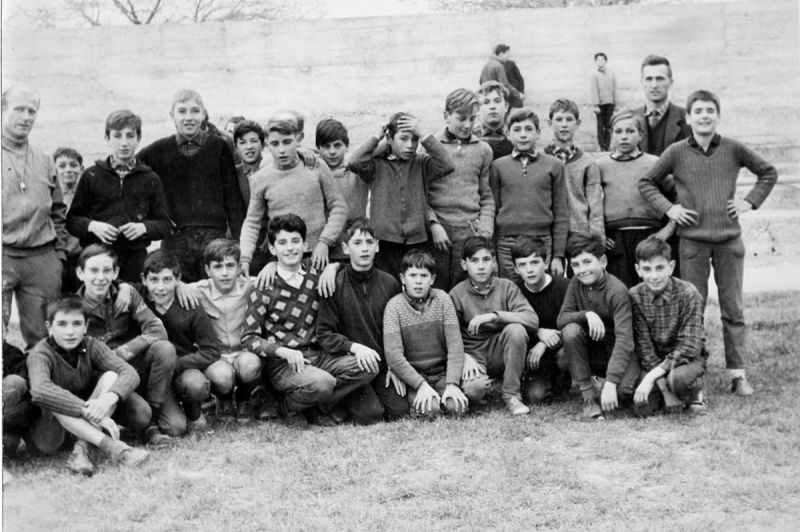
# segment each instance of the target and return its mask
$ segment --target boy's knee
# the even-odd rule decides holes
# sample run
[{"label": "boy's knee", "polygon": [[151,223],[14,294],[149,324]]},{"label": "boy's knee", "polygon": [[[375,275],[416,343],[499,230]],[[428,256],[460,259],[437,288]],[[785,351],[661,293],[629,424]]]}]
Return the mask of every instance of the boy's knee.
[{"label": "boy's knee", "polygon": [[463,392],[470,404],[476,403],[482,400],[486,394],[491,381],[486,374],[481,374],[480,376],[468,381],[462,381],[461,386]]},{"label": "boy's knee", "polygon": [[2,391],[4,412],[9,406],[20,404],[25,399],[29,391],[28,385],[24,378],[18,375],[8,375],[2,379]]},{"label": "boy's knee", "polygon": [[574,323],[570,323],[565,326],[562,330],[562,340],[564,344],[577,341],[584,341],[585,333],[582,327],[578,324]]},{"label": "boy's knee", "polygon": [[50,411],[42,408],[40,417],[33,425],[27,436],[26,441],[34,445],[37,451],[43,454],[54,454],[60,449],[64,442],[66,434],[65,430]]},{"label": "boy's knee", "polygon": [[168,341],[164,340],[159,340],[152,343],[149,349],[154,355],[154,361],[164,366],[174,366],[177,359],[176,352],[174,345]]},{"label": "boy's knee", "polygon": [[204,370],[204,374],[209,380],[215,392],[224,395],[230,394],[235,385],[235,370],[231,365],[223,360],[219,360]]},{"label": "boy's knee", "polygon": [[208,378],[200,371],[196,369],[190,369],[183,372],[177,377],[179,384],[178,388],[180,395],[180,399],[185,402],[200,402],[206,399],[210,392],[210,383]]},{"label": "boy's knee", "polygon": [[506,337],[507,342],[517,345],[522,345],[523,347],[527,347],[529,337],[527,332],[522,324],[513,323],[505,326],[501,334]]},{"label": "boy's knee", "polygon": [[[416,417],[426,420],[431,421],[437,419],[442,413],[441,408],[438,402],[435,402],[427,412],[423,413],[418,412],[414,410]],[[452,409],[451,414],[456,414],[455,409]],[[410,408],[414,408],[411,405]]]},{"label": "boy's knee", "polygon": [[239,355],[234,363],[234,368],[236,373],[237,379],[240,383],[247,384],[255,381],[261,376],[262,363],[259,357],[252,353],[247,352]]},{"label": "boy's knee", "polygon": [[152,410],[149,404],[142,399],[132,403],[127,410],[126,415],[126,422],[129,424],[128,429],[134,432],[138,432],[144,430],[149,425],[152,418]]},{"label": "boy's knee", "polygon": [[179,415],[172,415],[158,424],[160,432],[174,438],[180,437],[187,433],[187,420],[184,414]]},{"label": "boy's knee", "polygon": [[384,410],[376,396],[373,394],[359,396],[357,401],[352,401],[349,410],[354,422],[361,425],[369,425],[377,423],[383,420]]},{"label": "boy's knee", "polygon": [[336,379],[328,373],[320,371],[314,378],[310,379],[306,386],[307,393],[313,397],[316,402],[325,402],[332,394],[336,383]]},{"label": "boy's knee", "polygon": [[523,395],[529,404],[539,404],[545,402],[551,395],[551,391],[546,383],[543,379],[531,378],[523,390]]}]

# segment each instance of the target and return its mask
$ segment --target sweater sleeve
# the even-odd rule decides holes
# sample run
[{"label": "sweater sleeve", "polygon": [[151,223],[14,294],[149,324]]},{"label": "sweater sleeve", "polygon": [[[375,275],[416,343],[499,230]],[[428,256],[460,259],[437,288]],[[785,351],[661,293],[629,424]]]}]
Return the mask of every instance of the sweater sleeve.
[{"label": "sweater sleeve", "polygon": [[224,189],[224,202],[227,219],[231,234],[233,240],[238,241],[246,213],[245,201],[242,197],[236,168],[232,151],[227,143],[223,141],[223,145],[221,149],[221,158],[220,165]]},{"label": "sweater sleeve", "polygon": [[656,351],[651,338],[650,329],[637,295],[635,295],[632,288],[630,293],[632,310],[635,347],[635,351],[641,363],[643,370],[648,372],[660,364],[660,360],[657,355]]},{"label": "sweater sleeve", "polygon": [[145,225],[147,238],[151,240],[162,240],[170,235],[172,231],[172,223],[168,213],[165,194],[161,181],[153,171],[149,173],[153,180],[153,187],[155,191],[152,203],[149,209],[149,213],[147,219],[142,223]]},{"label": "sweater sleeve", "polygon": [[498,65],[495,69],[495,78],[499,81],[508,89],[510,96],[517,98],[521,97],[521,93],[510,83],[506,74],[504,65],[498,61]]},{"label": "sweater sleeve", "polygon": [[66,215],[66,228],[69,234],[79,239],[83,239],[87,238],[89,234],[88,227],[91,222],[90,214],[91,196],[90,186],[91,176],[90,169],[86,169],[82,174],[77,184],[71,205]]},{"label": "sweater sleeve", "polygon": [[447,352],[446,384],[452,384],[459,385],[461,381],[461,377],[465,358],[464,353],[463,341],[459,326],[458,318],[452,300],[445,292],[441,292],[439,296],[441,298],[443,315],[442,318],[446,342]]},{"label": "sweater sleeve", "polygon": [[754,209],[758,209],[767,198],[777,181],[778,177],[778,173],[774,166],[770,164],[751,149],[742,143],[736,142],[737,148],[736,153],[739,164],[747,169],[757,176],[757,181],[755,186],[747,195],[745,199],[752,204]]},{"label": "sweater sleeve", "polygon": [[318,172],[320,185],[324,198],[328,215],[326,223],[320,235],[318,240],[329,246],[334,246],[345,225],[349,213],[347,204],[342,193],[328,167],[324,162],[321,162]]},{"label": "sweater sleeve", "polygon": [[248,303],[241,340],[241,344],[242,348],[264,358],[277,358],[276,352],[280,345],[266,340],[262,336],[263,325],[266,321],[270,306],[271,300],[271,293],[267,290],[263,290],[253,289],[248,298]]},{"label": "sweater sleeve", "polygon": [[615,385],[620,383],[630,361],[634,346],[632,318],[631,304],[628,291],[620,281],[608,287],[608,294],[610,307],[613,312],[615,342],[607,369],[607,380]]},{"label": "sweater sleeve", "polygon": [[369,183],[375,178],[376,165],[371,156],[381,140],[373,136],[351,153],[347,167],[347,169],[356,174],[364,181]]},{"label": "sweater sleeve", "polygon": [[240,254],[242,263],[250,263],[254,254],[262,222],[267,211],[267,206],[265,197],[267,182],[266,174],[267,176],[268,169],[262,169],[253,175],[251,179],[250,198],[246,217],[243,224],[240,236]]},{"label": "sweater sleeve", "polygon": [[494,224],[496,209],[494,196],[489,177],[493,159],[491,148],[485,143],[481,142],[481,147],[485,148],[480,166],[479,185],[479,202],[480,212],[478,222],[478,231],[481,236],[492,237],[494,230]]},{"label": "sweater sleeve", "polygon": [[552,180],[553,202],[553,214],[554,218],[552,228],[553,256],[557,258],[565,258],[566,244],[569,229],[570,215],[567,202],[567,196],[565,170],[564,165],[559,161],[557,166],[553,170]]},{"label": "sweater sleeve", "polygon": [[384,315],[384,333],[383,337],[384,347],[384,352],[388,366],[402,381],[416,390],[424,382],[424,378],[414,369],[405,357],[401,330],[400,307],[403,303],[402,296],[397,296],[388,302]]},{"label": "sweater sleeve", "polygon": [[35,347],[27,356],[27,364],[29,376],[31,400],[37,406],[62,414],[74,417],[81,417],[84,401],[65,389],[53,383],[51,377],[53,370],[51,359],[46,355],[38,351]]},{"label": "sweater sleeve", "polygon": [[343,288],[341,284],[337,282],[336,290],[332,296],[326,297],[321,299],[317,316],[316,329],[317,340],[321,347],[327,352],[334,355],[341,355],[348,354],[353,344],[341,331],[342,327],[339,316],[342,309],[340,309],[337,300],[340,295]]},{"label": "sweater sleeve", "polygon": [[574,277],[570,282],[559,314],[557,320],[557,326],[562,331],[568,324],[575,323],[582,326],[587,325],[586,315],[586,311],[579,308],[578,299],[579,281]]},{"label": "sweater sleeve", "polygon": [[506,283],[506,293],[503,298],[507,303],[508,311],[497,310],[495,311],[498,316],[499,323],[504,325],[515,323],[523,325],[529,333],[535,333],[538,329],[539,322],[538,317],[533,308],[521,292],[519,288],[513,283]]},{"label": "sweater sleeve", "polygon": [[140,295],[136,291],[131,291],[131,302],[129,306],[129,311],[139,327],[141,334],[128,342],[118,347],[114,350],[122,359],[127,361],[148,349],[150,345],[159,340],[167,340],[168,338],[166,331],[160,319],[148,308]]},{"label": "sweater sleeve", "polygon": [[117,378],[108,391],[118,394],[121,402],[127,398],[136,388],[140,384],[140,379],[138,374],[134,368],[114,354],[112,350],[102,342],[91,339],[87,339],[87,348],[92,364],[93,368],[97,368],[101,374],[110,371],[117,374]]},{"label": "sweater sleeve", "polygon": [[450,155],[446,149],[434,135],[429,134],[420,142],[427,152],[423,160],[423,176],[426,183],[435,180],[453,173],[455,169],[454,163]]},{"label": "sweater sleeve", "polygon": [[[598,77],[596,72],[592,72],[590,79],[590,96],[592,105],[596,106],[599,105],[599,98]],[[599,115],[598,118],[599,121]]]},{"label": "sweater sleeve", "polygon": [[500,212],[502,204],[501,185],[501,178],[500,173],[495,164],[491,164],[489,171],[489,185],[493,197],[495,209],[495,220],[498,213]]},{"label": "sweater sleeve", "polygon": [[589,228],[591,234],[601,236],[605,242],[604,201],[600,172],[596,163],[592,160],[585,170],[585,192],[589,210]]},{"label": "sweater sleeve", "polygon": [[196,348],[196,351],[187,355],[177,357],[174,373],[176,375],[188,369],[194,369],[203,370],[215,362],[220,359],[220,351],[217,338],[211,321],[204,309],[200,307],[193,312],[192,319],[190,323],[190,336]]},{"label": "sweater sleeve", "polygon": [[673,154],[678,145],[673,145],[668,148],[639,182],[639,193],[663,216],[673,205],[658,188],[664,188],[669,177],[674,172]]}]

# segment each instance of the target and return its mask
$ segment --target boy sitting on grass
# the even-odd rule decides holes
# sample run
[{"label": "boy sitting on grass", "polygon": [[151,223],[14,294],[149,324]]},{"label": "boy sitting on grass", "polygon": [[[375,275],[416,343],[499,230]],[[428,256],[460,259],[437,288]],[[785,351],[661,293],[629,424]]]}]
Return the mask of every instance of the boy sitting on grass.
[{"label": "boy sitting on grass", "polygon": [[530,338],[527,362],[528,370],[525,380],[524,397],[530,404],[540,403],[553,398],[553,394],[565,394],[569,392],[571,385],[568,360],[564,352],[561,334],[557,324],[557,319],[566,296],[569,280],[561,276],[552,276],[546,272],[549,264],[548,248],[541,239],[522,238],[517,241],[511,252],[516,272],[521,278],[517,286],[538,317],[539,325],[536,335]]},{"label": "boy sitting on grass", "polygon": [[[402,257],[410,250],[421,247],[428,239],[428,210],[426,187],[430,182],[450,174],[454,171],[453,161],[447,151],[434,136],[425,132],[415,117],[403,112],[394,114],[386,126],[382,126],[379,132],[352,153],[347,167],[370,185],[370,218],[381,244],[381,250],[375,260],[376,267],[397,278]],[[373,153],[384,136],[389,147],[389,151],[373,157]],[[428,153],[418,155],[417,148],[420,143]]]},{"label": "boy sitting on grass", "polygon": [[28,440],[43,452],[54,453],[64,440],[64,429],[78,439],[66,466],[71,472],[91,476],[95,472],[89,449],[97,447],[116,463],[134,467],[149,458],[147,450],[131,448],[119,439],[119,429],[112,416],[132,430],[142,430],[150,422],[150,409],[145,401],[133,391],[139,383],[137,372],[101,341],[87,336],[87,311],[83,300],[77,295],[66,295],[49,304],[47,311],[47,326],[49,337],[40,341],[27,356],[31,401],[42,410],[40,416],[33,426]]},{"label": "boy sitting on grass", "polygon": [[565,164],[565,179],[570,220],[570,232],[582,232],[604,236],[603,197],[599,171],[593,157],[585,153],[574,144],[575,135],[580,125],[580,113],[576,103],[568,99],[558,99],[550,107],[548,121],[553,131],[553,142],[544,149],[544,153],[558,158]]},{"label": "boy sitting on grass", "polygon": [[[639,373],[639,364],[632,356],[634,344],[632,326],[631,305],[627,288],[620,281],[605,271],[607,262],[604,243],[600,236],[577,233],[570,237],[567,247],[567,254],[575,274],[570,283],[557,323],[562,332],[563,349],[569,361],[571,377],[579,384],[584,404],[583,415],[588,418],[602,418],[603,411],[610,412],[619,407],[621,401],[632,398],[634,385]],[[593,375],[606,378],[599,403],[595,385],[592,380]]]},{"label": "boy sitting on grass", "polygon": [[[701,90],[690,94],[687,103],[687,120],[692,129],[692,136],[669,147],[650,171],[641,179],[639,191],[658,211],[677,223],[680,240],[681,277],[695,285],[707,302],[708,279],[712,265],[719,295],[726,363],[732,381],[731,392],[739,396],[751,396],[755,393],[745,376],[746,327],[744,319],[742,290],[745,250],[741,235],[740,216],[761,206],[779,178],[776,169],[744,144],[732,139],[721,137],[716,131],[720,115],[720,101],[712,92]],[[746,168],[757,176],[757,183],[744,199],[735,197],[737,179],[742,168]],[[678,202],[674,204],[657,189],[671,174],[674,178]]]},{"label": "boy sitting on grass", "polygon": [[480,400],[490,384],[489,378],[503,377],[502,394],[507,408],[512,415],[527,415],[531,410],[522,403],[521,381],[525,366],[529,334],[534,334],[539,324],[536,314],[512,281],[494,277],[493,272],[495,260],[493,247],[489,238],[476,236],[468,239],[463,246],[462,266],[468,277],[449,292],[458,317],[464,348],[466,353],[462,377],[465,393],[473,400]]},{"label": "boy sitting on grass", "polygon": [[[464,350],[457,317],[452,300],[445,292],[432,288],[435,275],[436,261],[426,252],[419,250],[411,250],[403,257],[400,276],[404,292],[393,297],[386,306],[384,317],[384,350],[389,368],[408,388],[399,390],[407,393],[407,408],[413,415],[433,419],[441,413],[440,403],[444,405],[446,415],[459,415],[468,409],[469,399],[459,387],[464,363]],[[482,398],[486,390],[476,388]]]},{"label": "boy sitting on grass", "polygon": [[78,263],[77,274],[83,285],[78,292],[87,305],[87,334],[106,344],[123,360],[132,365],[139,375],[140,384],[136,391],[147,401],[152,411],[152,422],[142,434],[144,441],[155,448],[170,445],[172,436],[178,436],[180,427],[171,425],[171,418],[164,414],[174,407],[166,403],[175,401],[168,392],[175,365],[175,348],[167,339],[167,334],[162,323],[146,305],[138,293],[131,291],[129,303],[122,313],[116,313],[114,306],[119,296],[118,288],[113,284],[119,272],[114,250],[102,244],[91,244],[82,251]]},{"label": "boy sitting on grass", "polygon": [[243,346],[263,359],[265,376],[277,392],[285,394],[283,402],[284,411],[288,414],[305,411],[309,422],[323,426],[332,426],[344,418],[333,409],[351,393],[367,385],[375,378],[375,374],[361,368],[353,358],[336,356],[321,349],[316,336],[316,326],[320,297],[318,289],[324,278],[335,275],[338,265],[332,263],[323,272],[313,266],[313,260],[303,261],[303,254],[306,247],[306,225],[299,216],[288,214],[271,219],[268,228],[270,252],[277,257],[277,271],[272,286],[251,292],[248,303],[242,342]]},{"label": "boy sitting on grass", "polygon": [[[64,203],[69,210],[75,194],[79,178],[84,171],[81,154],[72,148],[61,147],[54,152],[53,157],[59,182],[62,189]],[[62,273],[62,279],[61,294],[75,293],[79,287],[75,271],[81,250],[79,239],[68,234],[66,254],[66,266]]]},{"label": "boy sitting on grass", "polygon": [[401,291],[399,282],[386,273],[374,268],[374,257],[380,248],[370,221],[363,217],[348,220],[344,233],[343,251],[350,259],[350,263],[336,274],[334,294],[322,299],[318,315],[316,331],[320,347],[332,355],[349,359],[357,364],[360,369],[376,375],[371,386],[365,386],[353,393],[347,406],[354,420],[364,424],[385,419],[389,421],[402,417],[408,410],[407,402],[397,391],[403,385],[394,374],[388,371],[383,348],[383,330],[384,310],[389,300]]},{"label": "boy sitting on grass", "polygon": [[[347,221],[367,216],[367,208],[369,196],[369,186],[354,173],[347,168],[346,155],[350,142],[347,128],[340,122],[333,119],[324,119],[317,124],[315,138],[315,142],[321,158],[328,166],[348,207]],[[349,262],[349,258],[343,250],[347,239],[343,230],[336,244],[330,250],[331,259],[343,263]]]},{"label": "boy sitting on grass", "polygon": [[168,237],[172,231],[172,223],[169,218],[164,192],[158,175],[136,159],[135,154],[141,135],[141,118],[127,110],[120,110],[111,113],[106,119],[105,137],[113,153],[103,160],[99,160],[84,172],[79,182],[70,208],[67,214],[67,229],[69,233],[79,238],[83,247],[97,242],[110,246],[116,253],[119,266],[119,278],[128,283],[138,282],[142,264],[150,243]]},{"label": "boy sitting on grass", "polygon": [[220,359],[220,351],[211,321],[203,308],[183,309],[175,300],[175,289],[181,277],[180,266],[176,258],[167,250],[159,249],[150,253],[145,259],[141,275],[142,283],[139,292],[146,304],[162,322],[167,332],[169,340],[175,348],[177,357],[172,382],[172,391],[177,394],[176,401],[168,401],[169,409],[162,407],[162,413],[171,419],[170,425],[175,426],[178,433],[203,431],[207,424],[201,410],[201,405],[209,396],[212,389],[217,392],[221,389],[229,390],[233,386],[228,364]]},{"label": "boy sitting on grass", "polygon": [[565,274],[563,261],[570,220],[563,162],[549,155],[536,152],[536,142],[540,133],[538,116],[527,107],[511,111],[508,119],[509,137],[514,147],[513,154],[494,160],[490,173],[490,185],[494,196],[496,209],[496,233],[498,270],[500,277],[517,281],[518,277],[514,269],[510,251],[518,239],[523,236],[542,238],[548,247],[548,256],[552,256],[550,267],[553,274],[559,276]]},{"label": "boy sitting on grass", "polygon": [[703,392],[707,353],[704,348],[703,307],[702,297],[692,283],[672,277],[675,264],[671,257],[670,245],[653,234],[636,246],[636,269],[643,282],[630,289],[636,350],[644,375],[636,390],[634,411],[639,415],[649,415],[664,403],[668,412],[679,412],[687,408],[693,413],[703,413],[705,409]]}]

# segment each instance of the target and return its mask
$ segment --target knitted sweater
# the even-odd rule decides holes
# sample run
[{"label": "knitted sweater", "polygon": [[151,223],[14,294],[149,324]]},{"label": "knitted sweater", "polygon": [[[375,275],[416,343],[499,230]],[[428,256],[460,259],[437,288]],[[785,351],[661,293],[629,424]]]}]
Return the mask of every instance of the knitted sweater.
[{"label": "knitted sweater", "polygon": [[446,384],[460,384],[464,360],[464,350],[456,313],[450,298],[445,292],[437,289],[431,289],[428,299],[424,303],[421,311],[414,308],[406,294],[399,294],[393,297],[386,306],[384,317],[384,349],[388,367],[404,382],[417,390],[425,379],[419,374],[432,375],[446,372]]},{"label": "knitted sweater", "polygon": [[523,280],[518,281],[517,286],[523,295],[534,310],[538,317],[540,329],[558,329],[557,319],[566,296],[566,293],[570,282],[568,278],[557,276],[553,276],[551,282],[539,292],[532,292],[525,286]]},{"label": "knitted sweater", "polygon": [[378,147],[379,139],[372,137],[351,154],[348,169],[359,175],[370,187],[370,218],[378,239],[396,243],[415,244],[427,241],[428,222],[426,189],[429,183],[452,173],[455,170],[452,159],[445,148],[432,135],[428,135],[420,141],[427,153],[423,154],[418,153],[411,159],[406,161],[391,157],[389,153],[372,158],[372,153]]},{"label": "knitted sweater", "polygon": [[295,214],[301,217],[306,225],[307,231],[306,240],[309,251],[314,249],[318,241],[330,246],[334,245],[342,230],[347,219],[348,209],[340,190],[324,161],[319,160],[319,168],[310,169],[298,160],[291,168],[281,169],[275,163],[260,170],[251,177],[251,195],[246,217],[241,234],[241,261],[248,264],[253,257],[262,223],[265,218],[273,219],[286,214]]},{"label": "knitted sweater", "polygon": [[[331,171],[335,181],[347,205],[348,211],[347,220],[367,216],[367,209],[369,202],[369,188],[367,184],[354,173],[347,169],[346,164],[336,169]],[[346,239],[346,234],[342,230],[336,242],[330,249],[330,257],[347,261],[349,259],[344,253],[341,246],[342,242]]]},{"label": "knitted sweater", "polygon": [[436,220],[447,225],[457,227],[467,227],[476,222],[479,234],[483,236],[492,237],[494,226],[494,201],[489,183],[489,172],[492,162],[492,151],[488,144],[480,140],[473,134],[467,142],[457,138],[446,129],[436,137],[452,157],[455,168],[455,172],[428,184],[428,212],[430,220]]},{"label": "knitted sweater", "polygon": [[592,73],[590,83],[590,87],[591,101],[593,105],[613,104],[617,101],[616,94],[616,79],[614,73],[607,68],[602,72],[596,69]]},{"label": "knitted sweater", "polygon": [[[661,214],[640,194],[638,185],[644,175],[651,169],[658,159],[655,155],[641,153],[637,158],[626,160],[616,160],[607,155],[600,159],[597,163],[603,188],[605,223],[609,231],[625,227],[640,226],[657,227],[661,225]],[[666,189],[675,189],[670,176],[661,185]],[[671,191],[667,193],[671,196],[675,193]]]},{"label": "knitted sweater", "polygon": [[[479,363],[486,365],[487,361],[483,357],[483,350],[477,349],[493,336],[501,332],[506,325],[514,323],[523,325],[530,334],[534,334],[538,327],[538,317],[530,305],[513,282],[507,279],[501,279],[493,277],[487,294],[482,294],[475,289],[469,279],[462,281],[451,290],[450,294],[459,322],[460,329],[465,351],[471,353]],[[497,316],[497,322],[483,324],[477,334],[470,333],[467,326],[475,316],[494,312]]]},{"label": "knitted sweater", "polygon": [[30,352],[27,357],[27,364],[30,382],[30,392],[33,404],[55,412],[74,417],[81,417],[85,401],[92,393],[97,376],[109,371],[116,373],[118,377],[108,390],[120,396],[119,405],[139,384],[140,380],[136,371],[128,364],[112,352],[110,348],[100,341],[86,337],[82,343],[70,352],[64,350],[51,338],[42,339]]},{"label": "knitted sweater", "polygon": [[[582,232],[605,237],[603,214],[603,193],[599,171],[594,158],[584,152],[580,148],[576,148],[574,155],[565,162],[565,178],[567,193],[567,203],[570,215],[570,232]],[[549,146],[544,151],[550,156]]]},{"label": "knitted sweater", "polygon": [[[44,247],[54,244],[56,250],[66,253],[67,235],[65,224],[66,207],[63,201],[62,191],[56,176],[56,171],[52,158],[41,150],[26,142],[21,146],[14,145],[3,137],[2,142],[2,209],[3,225],[2,232],[3,254],[14,256],[24,256],[31,255],[32,251],[39,252],[47,251]],[[24,176],[19,176],[17,172],[22,172]]]},{"label": "knitted sweater", "polygon": [[678,226],[677,233],[682,238],[710,242],[722,242],[742,235],[739,220],[729,217],[727,210],[728,201],[734,199],[737,178],[742,167],[746,168],[757,176],[757,183],[745,198],[756,209],[763,203],[776,183],[778,175],[776,169],[752,150],[740,142],[716,135],[719,145],[710,156],[703,153],[701,148],[692,146],[693,137],[670,146],[652,168],[639,183],[639,191],[661,214],[665,214],[673,205],[658,189],[671,173],[674,179],[678,202],[684,207],[699,212],[698,223],[690,227]]},{"label": "knitted sweater", "polygon": [[276,352],[278,348],[283,347],[301,351],[319,349],[316,337],[316,323],[320,297],[317,291],[318,282],[321,271],[311,268],[307,270],[302,286],[298,288],[291,287],[281,276],[276,276],[272,287],[265,290],[253,290],[250,294],[242,337],[242,348],[265,358],[278,358]]},{"label": "knitted sweater", "polygon": [[570,217],[567,202],[564,166],[560,159],[538,152],[525,169],[518,157],[508,156],[495,160],[492,165],[490,173],[490,185],[495,199],[497,236],[552,236],[554,257],[564,257]]},{"label": "knitted sweater", "polygon": [[613,341],[613,351],[607,367],[606,378],[610,383],[619,384],[625,372],[633,352],[634,344],[631,304],[627,287],[613,275],[605,273],[593,286],[586,286],[576,277],[571,280],[557,323],[560,330],[570,323],[575,323],[588,329],[586,313],[591,311],[597,314],[603,322],[606,332],[603,342]]},{"label": "knitted sweater", "polygon": [[166,199],[169,216],[179,230],[189,227],[202,227],[224,229],[228,226],[234,240],[238,240],[246,211],[240,188],[232,151],[226,141],[211,134],[196,154],[189,156],[181,154],[175,135],[171,135],[154,142],[137,153],[137,159],[152,169],[161,179]]},{"label": "knitted sweater", "polygon": [[354,270],[350,264],[337,273],[335,289],[333,296],[322,299],[318,314],[316,332],[319,344],[327,352],[337,355],[349,354],[353,343],[358,343],[376,351],[383,358],[383,325],[385,308],[389,300],[401,291],[398,281],[388,274],[374,268],[364,272]]},{"label": "knitted sweater", "polygon": [[67,217],[67,228],[69,233],[79,238],[82,247],[102,241],[88,229],[91,221],[100,221],[119,228],[129,222],[145,224],[146,234],[132,242],[121,233],[113,243],[113,249],[128,250],[137,250],[146,249],[153,240],[162,240],[171,233],[172,225],[168,215],[164,192],[159,177],[149,168],[138,161],[132,171],[122,179],[106,159],[96,161],[95,165],[84,171],[78,183]]}]

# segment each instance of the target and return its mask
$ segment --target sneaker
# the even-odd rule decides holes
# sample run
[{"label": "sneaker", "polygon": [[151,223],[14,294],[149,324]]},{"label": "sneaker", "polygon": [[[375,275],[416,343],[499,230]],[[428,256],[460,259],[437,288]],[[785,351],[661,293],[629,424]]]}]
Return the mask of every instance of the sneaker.
[{"label": "sneaker", "polygon": [[228,400],[224,401],[222,400],[216,399],[216,416],[223,418],[234,419],[236,416],[236,406],[234,400]]},{"label": "sneaker", "polygon": [[584,397],[583,415],[585,418],[596,419],[604,419],[602,411],[596,397],[589,397],[585,398]]},{"label": "sneaker", "polygon": [[592,376],[591,379],[597,396],[600,397],[602,394],[606,379],[600,377]]},{"label": "sneaker", "polygon": [[251,422],[254,418],[254,410],[252,401],[241,401],[236,404],[235,416],[238,423],[245,424]]},{"label": "sneaker", "polygon": [[695,415],[703,415],[707,413],[707,406],[705,401],[703,392],[698,392],[697,397],[687,404],[686,409],[688,414]]},{"label": "sneaker", "polygon": [[154,425],[150,425],[145,431],[144,436],[144,440],[148,446],[153,449],[160,449],[170,447],[174,440],[168,435],[163,433]]},{"label": "sneaker", "polygon": [[755,391],[745,378],[747,377],[737,377],[732,380],[731,392],[735,395],[743,397],[746,397],[754,395]]},{"label": "sneaker", "polygon": [[91,477],[94,473],[94,465],[89,455],[89,450],[88,443],[81,440],[76,443],[72,452],[67,462],[67,467],[70,472],[88,477]]},{"label": "sneaker", "polygon": [[530,413],[530,408],[522,403],[521,400],[515,397],[512,397],[506,401],[506,407],[513,416],[526,415]]},{"label": "sneaker", "polygon": [[187,432],[196,434],[203,432],[207,430],[208,424],[207,420],[204,414],[201,413],[200,417],[195,420],[187,420]]},{"label": "sneaker", "polygon": [[108,454],[111,460],[116,464],[126,466],[137,466],[143,463],[149,458],[150,454],[148,451],[138,448],[132,448],[123,442],[117,440],[113,442]]}]

